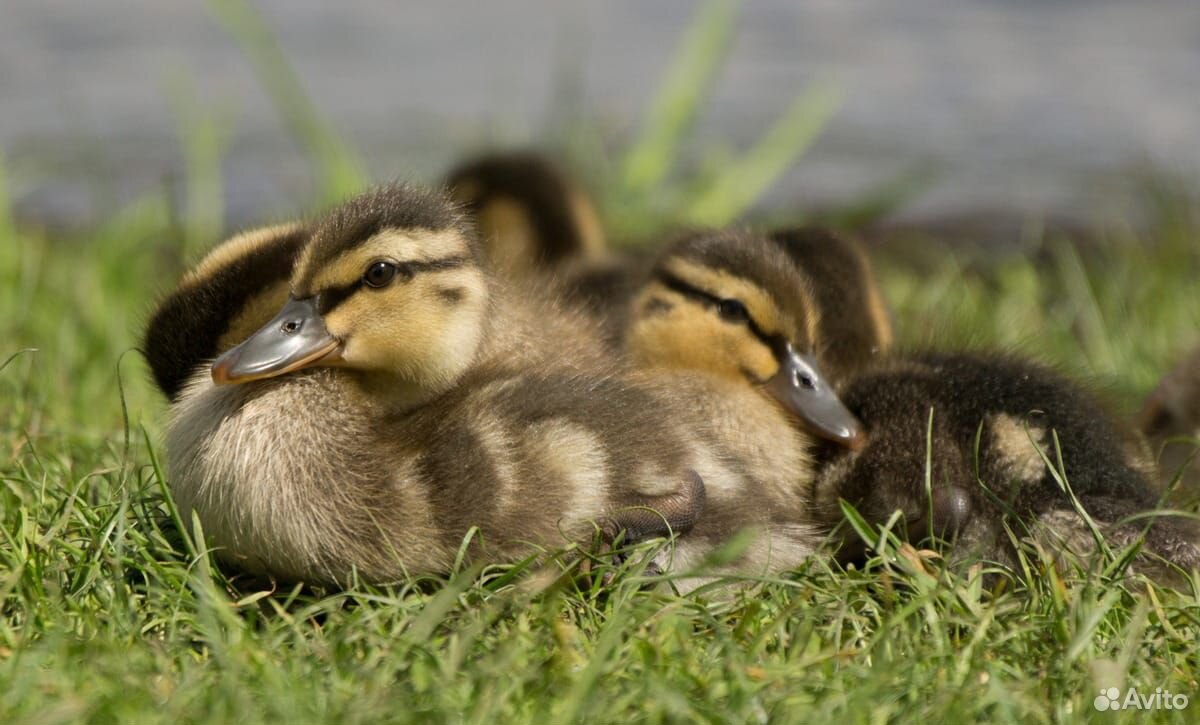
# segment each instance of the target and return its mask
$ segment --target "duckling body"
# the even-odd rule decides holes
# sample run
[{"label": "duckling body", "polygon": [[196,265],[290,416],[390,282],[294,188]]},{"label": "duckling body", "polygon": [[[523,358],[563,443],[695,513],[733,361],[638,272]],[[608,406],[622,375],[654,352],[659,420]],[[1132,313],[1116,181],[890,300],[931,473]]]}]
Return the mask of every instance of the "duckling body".
[{"label": "duckling body", "polygon": [[[1156,509],[1159,500],[1134,447],[1090,396],[1050,370],[1016,358],[979,354],[930,354],[893,358],[856,377],[840,393],[867,428],[867,445],[860,451],[838,451],[824,461],[813,493],[819,507],[836,517],[837,499],[850,501],[869,522],[883,524],[896,510],[903,511],[908,534],[915,542],[932,534],[955,538],[962,553],[1007,559],[1010,543],[1006,529],[1057,540],[1090,541],[1091,535],[1048,462],[1058,467],[1060,449],[1063,473],[1079,503],[1117,543],[1132,541],[1146,522],[1125,524],[1122,519]],[[1200,565],[1200,533],[1190,521],[1162,517],[1149,529],[1146,540],[1149,550],[1186,569]],[[853,542],[842,553],[852,559],[858,550]]]},{"label": "duckling body", "polygon": [[[552,303],[510,302],[481,269],[469,230],[447,199],[413,189],[391,186],[348,202],[302,233],[305,239],[292,260],[283,313],[219,357],[211,372],[202,364],[175,398],[167,435],[172,489],[185,515],[198,514],[210,541],[241,568],[288,579],[343,582],[354,570],[370,581],[448,569],[470,527],[479,526],[478,556],[501,559],[530,545],[561,545],[588,539],[596,522],[612,520],[645,536],[654,526],[629,507],[653,504],[661,513],[659,530],[688,528],[703,507],[704,491],[687,458],[705,434],[662,423],[669,406],[648,386],[634,386],[590,367],[605,356],[587,357],[574,345],[588,334],[566,334],[574,325]],[[216,251],[189,276],[152,322],[147,344],[150,357],[186,370],[191,358],[161,349],[177,339],[163,333],[168,320],[189,324],[174,308],[198,309],[200,300],[236,321],[238,302],[254,299],[275,285],[271,277],[227,272],[259,268],[279,256],[276,245],[244,244]],[[195,324],[224,332],[234,326],[212,316]]]},{"label": "duckling body", "polygon": [[[856,445],[858,423],[843,407],[812,357],[819,320],[809,283],[778,246],[766,238],[740,231],[699,233],[680,239],[662,253],[631,302],[623,346],[631,364],[648,376],[673,388],[693,392],[685,399],[696,416],[709,422],[738,464],[759,485],[754,493],[722,506],[710,506],[695,528],[677,544],[685,558],[690,544],[702,550],[730,537],[749,515],[759,516],[773,533],[751,541],[742,561],[732,563],[732,570],[768,574],[795,567],[810,556],[829,531],[811,498],[818,438],[830,438],[837,445]],[[717,496],[716,487],[709,482],[710,496]]]}]

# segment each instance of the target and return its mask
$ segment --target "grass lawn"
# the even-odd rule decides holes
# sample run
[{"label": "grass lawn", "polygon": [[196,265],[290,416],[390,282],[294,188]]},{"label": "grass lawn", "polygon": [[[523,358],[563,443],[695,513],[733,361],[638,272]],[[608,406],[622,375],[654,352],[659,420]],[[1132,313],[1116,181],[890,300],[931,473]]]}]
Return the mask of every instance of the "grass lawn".
[{"label": "grass lawn", "polygon": [[[0,336],[8,362],[0,373],[3,466],[0,471],[0,723],[134,722],[623,721],[881,721],[886,720],[1047,722],[1087,718],[1194,722],[1199,701],[1185,711],[1097,713],[1092,702],[1102,687],[1200,695],[1200,581],[1187,593],[1123,584],[1098,574],[1053,570],[1033,551],[1026,570],[1001,577],[1000,591],[983,587],[977,573],[917,566],[888,546],[865,571],[835,571],[819,562],[785,580],[755,583],[731,598],[710,592],[683,597],[640,590],[635,565],[607,591],[565,579],[548,585],[518,569],[465,573],[448,581],[342,592],[267,591],[228,580],[194,542],[183,540],[166,499],[159,436],[165,410],[134,347],[155,294],[175,281],[182,266],[181,236],[162,198],[150,195],[89,234],[52,239],[0,220]],[[1187,206],[1164,201],[1144,237],[1121,233],[1077,247],[1060,240],[1032,238],[1019,252],[981,255],[917,240],[895,240],[877,249],[884,283],[906,343],[1017,348],[1093,380],[1119,413],[1128,413],[1200,328],[1200,224]]]},{"label": "grass lawn", "polygon": [[[155,297],[176,281],[186,262],[217,239],[220,221],[219,144],[197,105],[183,130],[189,179],[182,217],[156,192],[116,212],[93,231],[54,235],[12,223],[0,172],[0,724],[100,723],[653,722],[1061,722],[1196,722],[1200,708],[1200,580],[1184,593],[1124,580],[1119,573],[1053,569],[1045,552],[1028,551],[1024,568],[982,583],[985,567],[954,573],[885,544],[864,570],[842,571],[818,561],[789,577],[685,596],[642,589],[636,557],[606,590],[566,576],[550,580],[515,566],[378,589],[359,587],[343,592],[258,588],[217,569],[199,536],[185,537],[166,493],[161,435],[165,409],[135,348]],[[888,239],[874,249],[903,343],[910,346],[997,347],[1024,352],[1090,381],[1118,415],[1129,415],[1155,382],[1200,335],[1200,212],[1170,194],[1153,193],[1151,219],[1138,231],[1101,232],[1081,245],[1035,232],[1003,254],[919,239]],[[727,222],[740,214],[810,143],[835,102],[827,90],[807,94],[750,150],[685,184],[668,174],[727,38],[728,3],[712,2],[689,30],[640,139],[602,184],[609,221],[634,237],[665,221]],[[297,85],[247,5],[226,0],[214,4],[254,58],[315,162],[318,195],[329,200],[362,181],[361,171],[296,97]],[[1097,712],[1092,701],[1108,687],[1185,694],[1192,702],[1187,710]],[[839,218],[852,225],[902,193],[886,189]]]}]

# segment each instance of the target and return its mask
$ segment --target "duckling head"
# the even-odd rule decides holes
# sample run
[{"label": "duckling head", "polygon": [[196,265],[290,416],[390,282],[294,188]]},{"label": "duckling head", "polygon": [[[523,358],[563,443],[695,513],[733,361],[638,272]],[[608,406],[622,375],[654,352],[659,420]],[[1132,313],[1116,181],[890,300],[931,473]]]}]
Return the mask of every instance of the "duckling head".
[{"label": "duckling head", "polygon": [[696,370],[759,388],[787,410],[813,434],[855,449],[863,443],[862,425],[842,403],[816,361],[818,313],[809,281],[776,244],[751,234],[727,231],[698,233],[673,244],[659,260],[643,290],[634,298],[625,346],[633,360],[641,366]]},{"label": "duckling head", "polygon": [[277,376],[316,366],[334,366],[358,373],[363,379],[387,383],[382,388],[435,394],[450,388],[471,364],[483,338],[489,289],[472,230],[451,202],[442,195],[402,185],[391,185],[372,190],[341,205],[316,224],[292,271],[289,300],[272,320],[215,362],[211,373],[216,384],[237,383]]}]

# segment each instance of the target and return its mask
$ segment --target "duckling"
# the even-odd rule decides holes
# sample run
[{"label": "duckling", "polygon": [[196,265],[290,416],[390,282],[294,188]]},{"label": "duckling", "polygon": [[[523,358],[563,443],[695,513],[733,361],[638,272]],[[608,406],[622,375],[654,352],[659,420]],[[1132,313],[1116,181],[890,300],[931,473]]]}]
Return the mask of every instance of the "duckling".
[{"label": "duckling", "polygon": [[[469,224],[447,197],[410,187],[391,185],[352,200],[304,229],[305,240],[294,261],[283,308],[261,328],[190,376],[171,408],[167,442],[171,489],[187,521],[194,512],[223,558],[251,572],[310,582],[344,582],[352,573],[371,581],[387,581],[408,573],[440,573],[451,568],[465,536],[477,530],[469,551],[479,561],[511,560],[536,548],[588,540],[598,521],[606,531],[624,530],[626,542],[684,531],[663,571],[694,565],[735,532],[751,529],[759,533],[735,567],[741,571],[783,571],[816,552],[821,537],[808,520],[807,491],[795,482],[810,475],[807,454],[756,435],[714,429],[695,406],[730,405],[756,391],[722,397],[701,378],[627,375],[601,355],[590,357],[577,346],[601,346],[583,318],[569,314],[528,285],[515,297],[488,270]],[[224,291],[233,300],[253,298],[245,289]]]},{"label": "duckling", "polygon": [[[821,322],[810,282],[776,242],[745,231],[697,232],[679,239],[661,254],[631,304],[622,348],[631,365],[650,378],[693,392],[687,399],[694,414],[710,423],[749,478],[770,484],[756,497],[713,504],[716,487],[710,484],[709,508],[693,530],[677,542],[677,554],[687,559],[731,535],[746,519],[739,507],[754,507],[772,523],[772,534],[755,541],[743,558],[726,570],[775,573],[795,567],[814,552],[816,542],[823,542],[828,530],[810,499],[818,440],[851,449],[862,444],[861,425],[839,399],[813,355]],[[764,565],[760,549],[770,543],[777,554]],[[795,532],[790,540],[778,533],[780,529]]]},{"label": "duckling", "polygon": [[[785,338],[789,349],[808,351],[809,368],[820,369],[811,352],[820,347],[822,309],[816,291],[795,265],[781,264],[779,247],[744,233],[726,231],[687,237],[666,252],[634,304],[626,342],[630,359],[649,370],[688,371],[723,380],[726,387],[704,412],[720,429],[737,430],[782,447],[815,450],[811,477],[793,479],[808,488],[813,519],[831,529],[842,519],[838,499],[850,500],[872,523],[884,523],[896,509],[906,513],[909,532],[958,536],[960,550],[978,552],[983,544],[1001,547],[1005,514],[1017,514],[1015,521],[1064,533],[1072,520],[1077,534],[1083,525],[1028,436],[1054,460],[1053,435],[1061,442],[1068,480],[1082,504],[1106,525],[1114,538],[1131,540],[1136,528],[1119,524],[1120,518],[1154,509],[1157,500],[1145,477],[1144,466],[1091,397],[1048,370],[1020,360],[988,355],[918,355],[885,357],[869,364],[850,360],[857,372],[837,393],[851,413],[853,436],[837,436],[812,428],[814,411],[788,406],[794,420],[811,438],[797,438],[786,421],[768,421],[769,407],[723,405],[739,391],[778,394],[766,377],[783,358],[771,354]],[[1150,529],[1147,540],[1154,551],[1180,566],[1195,566],[1198,538],[1187,521],[1163,518]],[[931,461],[932,498],[924,490],[929,408],[935,408]],[[862,552],[851,541],[841,541],[841,556],[849,561]],[[833,394],[829,382],[818,380],[818,388]],[[979,479],[974,463],[979,450]],[[792,370],[792,382],[804,383]]]},{"label": "duckling", "polygon": [[156,383],[170,402],[177,399],[185,382],[199,367],[234,346],[271,318],[287,297],[287,284],[294,260],[308,233],[298,222],[251,230],[235,236],[215,248],[184,276],[176,290],[160,302],[148,325],[143,350]]},{"label": "duckling", "polygon": [[894,339],[890,313],[877,283],[871,263],[864,249],[852,239],[822,227],[809,226],[780,229],[772,232],[769,237],[781,246],[811,281],[817,307],[821,310],[818,334],[823,344],[820,357],[825,370],[837,379],[844,379],[890,350]]},{"label": "duckling", "polygon": [[[903,512],[908,535],[917,541],[931,534],[954,539],[960,554],[1008,559],[1010,544],[1006,526],[1042,539],[1084,548],[1093,537],[1049,465],[1059,466],[1076,499],[1115,544],[1133,542],[1147,522],[1122,520],[1158,508],[1158,496],[1134,447],[1091,396],[1047,368],[1019,359],[995,354],[912,354],[881,362],[843,386],[840,396],[865,424],[867,444],[856,452],[836,451],[823,458],[812,496],[818,509],[835,512],[838,498],[852,502],[868,522],[882,524],[897,510]],[[1145,535],[1148,551],[1183,569],[1200,567],[1200,530],[1193,521],[1167,516],[1156,518]],[[861,551],[849,541],[841,554],[854,559]],[[1142,565],[1157,572],[1156,563],[1142,559]]]},{"label": "duckling", "polygon": [[1181,505],[1192,506],[1200,502],[1200,346],[1198,346],[1167,375],[1145,401],[1137,419],[1137,426],[1159,455],[1160,479],[1164,487],[1176,485],[1172,499]]},{"label": "duckling", "polygon": [[485,155],[457,166],[447,175],[445,183],[454,199],[464,206],[474,219],[490,265],[499,274],[515,280],[561,272],[568,267],[584,263],[598,262],[605,254],[604,234],[593,203],[581,186],[548,158],[531,152],[510,152]]},{"label": "duckling", "polygon": [[[446,197],[396,185],[357,197],[299,232],[304,242],[292,261],[283,308],[261,328],[191,375],[172,405],[167,441],[172,492],[187,517],[194,511],[223,557],[251,572],[314,582],[343,582],[354,572],[371,581],[449,570],[464,536],[477,526],[479,556],[508,558],[531,543],[548,545],[587,540],[593,522],[608,522],[635,538],[688,529],[704,506],[704,485],[689,465],[691,440],[681,426],[665,425],[652,389],[623,384],[614,376],[583,377],[584,364],[556,362],[568,354],[570,337],[555,336],[553,348],[527,328],[530,311],[509,309],[502,290],[490,283],[469,227]],[[189,322],[170,309],[194,309],[206,300],[216,312],[198,321],[197,330],[222,329],[217,312],[234,321],[250,316],[237,302],[261,299],[271,275],[229,274],[226,269],[263,270],[279,259],[278,244],[225,245],[189,274],[155,319]],[[154,357],[176,363],[194,354],[186,337],[152,332],[146,345]],[[636,506],[651,506],[662,515],[653,518]],[[555,312],[548,306],[537,311],[544,320]]]}]

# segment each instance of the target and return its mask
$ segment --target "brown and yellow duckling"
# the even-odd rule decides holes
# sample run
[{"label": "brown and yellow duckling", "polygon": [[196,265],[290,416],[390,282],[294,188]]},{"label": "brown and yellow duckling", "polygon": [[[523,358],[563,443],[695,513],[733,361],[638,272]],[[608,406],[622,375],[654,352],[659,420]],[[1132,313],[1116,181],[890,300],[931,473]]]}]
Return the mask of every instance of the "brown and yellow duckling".
[{"label": "brown and yellow duckling", "polygon": [[[490,257],[498,261],[501,273],[521,281],[534,277],[552,277],[564,298],[601,322],[612,345],[619,345],[629,322],[630,302],[647,281],[659,249],[644,246],[619,252],[608,249],[594,206],[580,184],[544,156],[526,152],[492,154],[460,165],[448,175],[446,185],[476,219]],[[809,280],[815,306],[821,309],[818,333],[823,345],[821,360],[826,372],[838,379],[889,349],[893,338],[889,313],[874,277],[872,266],[862,247],[848,237],[819,227],[797,227],[778,230],[768,235]]]},{"label": "brown and yellow duckling", "polygon": [[[595,208],[580,185],[548,158],[528,152],[501,152],[464,163],[449,174],[446,181],[456,199],[461,200],[479,224],[490,257],[500,260],[500,271],[522,281],[531,276],[552,277],[564,298],[604,324],[610,342],[617,347],[630,323],[630,301],[644,285],[658,249],[608,251]],[[810,281],[816,304],[822,308],[818,333],[823,343],[821,361],[825,371],[836,378],[844,376],[892,347],[892,323],[867,255],[855,241],[820,227],[796,227],[777,230],[769,236]]]},{"label": "brown and yellow duckling", "polygon": [[[369,192],[335,209],[312,225],[255,236],[258,241],[223,245],[189,274],[152,320],[145,347],[157,377],[174,400],[167,434],[169,481],[187,521],[194,512],[222,557],[251,572],[310,582],[345,582],[354,573],[373,582],[450,569],[465,535],[477,526],[473,555],[484,560],[510,560],[536,547],[590,541],[596,522],[609,522],[635,540],[689,529],[704,508],[705,489],[697,470],[713,476],[721,486],[723,453],[654,385],[634,385],[601,371],[574,349],[576,319],[529,294],[511,297],[487,273],[471,229],[448,198],[396,185]],[[278,271],[289,269],[279,309],[257,330],[226,350],[242,320],[254,319],[277,294]],[[211,368],[204,362],[213,350],[223,351]]]},{"label": "brown and yellow duckling", "polygon": [[[681,398],[696,416],[708,421],[750,478],[770,483],[755,497],[748,497],[740,506],[755,508],[770,524],[771,536],[760,537],[731,569],[773,574],[800,564],[823,543],[829,529],[811,497],[817,471],[814,458],[822,439],[839,448],[863,445],[859,422],[842,404],[813,356],[820,322],[810,283],[776,243],[744,232],[728,231],[697,234],[681,239],[663,253],[633,301],[624,346],[629,361],[648,376],[691,394]],[[691,532],[677,544],[685,557],[689,546],[709,546],[734,534],[746,516],[734,506],[710,506]],[[762,546],[774,545],[776,554],[763,567]],[[710,484],[710,499],[718,495]]]}]

